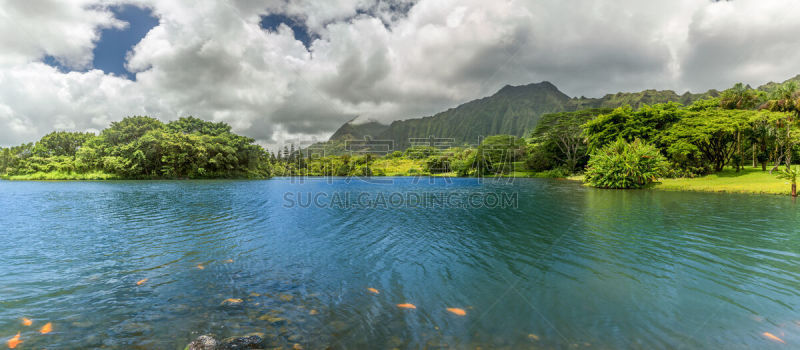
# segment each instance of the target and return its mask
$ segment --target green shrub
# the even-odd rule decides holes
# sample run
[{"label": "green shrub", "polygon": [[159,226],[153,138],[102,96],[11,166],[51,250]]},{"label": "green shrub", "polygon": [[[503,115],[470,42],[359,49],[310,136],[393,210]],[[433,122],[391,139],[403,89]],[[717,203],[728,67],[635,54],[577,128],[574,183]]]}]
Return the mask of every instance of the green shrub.
[{"label": "green shrub", "polygon": [[528,169],[538,172],[542,172],[548,170],[554,169],[556,166],[555,156],[548,152],[538,149],[536,149],[531,152],[530,156],[526,159],[525,164]]},{"label": "green shrub", "polygon": [[620,189],[635,188],[641,188],[655,181],[666,174],[668,164],[657,148],[638,139],[630,143],[619,138],[618,140],[604,147],[592,155],[588,163],[585,179],[586,182],[595,187]]},{"label": "green shrub", "polygon": [[552,169],[536,173],[534,177],[555,178],[565,178],[571,175],[571,172],[567,169],[563,167],[560,167]]},{"label": "green shrub", "polygon": [[424,165],[423,170],[433,174],[451,172],[450,161],[449,157],[443,156],[431,156],[426,159]]}]

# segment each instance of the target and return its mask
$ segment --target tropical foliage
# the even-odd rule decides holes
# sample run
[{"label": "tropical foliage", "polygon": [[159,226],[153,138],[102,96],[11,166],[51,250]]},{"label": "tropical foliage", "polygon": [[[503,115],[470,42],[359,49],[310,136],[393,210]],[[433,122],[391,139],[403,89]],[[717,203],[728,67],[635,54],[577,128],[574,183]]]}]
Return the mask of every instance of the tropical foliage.
[{"label": "tropical foliage", "polygon": [[592,155],[588,164],[585,178],[588,183],[595,187],[617,189],[641,188],[655,181],[666,174],[668,164],[657,148],[638,139],[630,143],[620,138],[616,141],[604,147]]},{"label": "tropical foliage", "polygon": [[[769,84],[756,89],[738,83],[728,90],[697,95],[650,90],[637,93],[608,95],[600,99],[570,99],[548,83],[505,88],[490,98],[474,101],[435,116],[412,122],[397,122],[389,126],[373,122],[346,125],[336,133],[328,145],[317,144],[304,148],[287,145],[272,154],[255,144],[253,139],[234,134],[228,124],[188,117],[166,123],[146,116],[129,117],[114,123],[98,134],[60,131],[48,134],[35,143],[0,149],[0,174],[12,178],[98,178],[209,178],[289,176],[374,176],[407,175],[478,176],[564,176],[586,172],[588,182],[598,187],[615,188],[636,188],[665,177],[692,177],[722,172],[727,166],[738,172],[749,164],[764,171],[791,167],[800,143],[800,89],[791,81],[784,84]],[[346,146],[350,140],[368,138],[375,133],[396,138],[395,149],[387,153],[369,149],[355,153]],[[447,147],[436,145],[405,147],[400,141],[405,137],[417,135],[445,135],[473,129]],[[480,134],[490,134],[503,130],[514,132],[479,138]],[[467,143],[472,136],[482,141],[472,147]]]},{"label": "tropical foliage", "polygon": [[113,123],[99,134],[60,131],[48,134],[36,143],[3,149],[0,153],[0,171],[8,177],[19,176],[31,178],[47,178],[59,173],[68,178],[84,178],[77,174],[96,173],[98,178],[221,178],[239,177],[256,178],[270,177],[270,155],[261,147],[255,144],[253,139],[231,133],[231,127],[224,123],[212,123],[191,117],[183,118],[165,124],[156,119],[144,116],[134,116]]}]

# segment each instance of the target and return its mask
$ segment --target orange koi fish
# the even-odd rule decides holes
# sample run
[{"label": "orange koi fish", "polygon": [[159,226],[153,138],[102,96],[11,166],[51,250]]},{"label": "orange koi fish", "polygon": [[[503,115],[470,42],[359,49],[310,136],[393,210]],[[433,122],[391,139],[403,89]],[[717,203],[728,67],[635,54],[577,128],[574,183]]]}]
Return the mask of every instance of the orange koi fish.
[{"label": "orange koi fish", "polygon": [[538,341],[541,338],[538,335],[534,334],[530,334],[529,333],[528,338],[532,340]]},{"label": "orange koi fish", "polygon": [[43,326],[40,330],[41,335],[42,334],[46,334],[51,332],[52,330],[52,323],[49,322]]},{"label": "orange koi fish", "polygon": [[768,332],[765,332],[761,334],[763,335],[763,336],[771,340],[785,344],[785,342],[781,339],[774,335]]},{"label": "orange koi fish", "polygon": [[13,338],[9,339],[7,343],[9,348],[12,349],[16,348],[19,344],[23,342],[24,341],[20,340],[20,332],[18,332]]},{"label": "orange koi fish", "polygon": [[367,288],[368,291],[375,294],[379,294],[380,293],[377,289],[373,288]]},{"label": "orange koi fish", "polygon": [[401,304],[397,304],[397,307],[407,309],[416,309],[416,306],[412,304],[408,303],[405,303]]},{"label": "orange koi fish", "polygon": [[148,278],[145,278],[136,282],[136,285],[141,285],[147,282],[148,280]]},{"label": "orange koi fish", "polygon": [[204,265],[200,264],[199,264],[195,267],[200,270],[201,270],[205,269]]},{"label": "orange koi fish", "polygon": [[447,308],[446,310],[449,312],[459,316],[464,316],[466,315],[466,311],[462,309],[458,308]]},{"label": "orange koi fish", "polygon": [[32,324],[32,320],[31,320],[27,318],[22,318],[22,324],[25,326],[31,326]]},{"label": "orange koi fish", "polygon": [[242,299],[234,298],[229,298],[222,301],[221,305],[230,304],[238,304],[243,302],[243,300]]},{"label": "orange koi fish", "polygon": [[232,259],[229,259],[225,260],[225,263],[232,263],[235,261]]}]

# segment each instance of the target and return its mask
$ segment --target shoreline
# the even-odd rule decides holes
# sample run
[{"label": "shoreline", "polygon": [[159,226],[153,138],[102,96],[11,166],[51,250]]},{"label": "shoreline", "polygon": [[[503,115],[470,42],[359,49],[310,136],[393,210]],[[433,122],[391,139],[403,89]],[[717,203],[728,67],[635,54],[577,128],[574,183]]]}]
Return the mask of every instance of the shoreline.
[{"label": "shoreline", "polygon": [[[694,192],[767,195],[790,196],[792,187],[788,181],[777,178],[774,172],[771,176],[768,171],[763,171],[759,168],[746,167],[737,172],[731,168],[727,168],[720,172],[693,178],[664,178],[645,189],[650,190],[676,192]],[[566,178],[572,181],[583,181],[583,175],[577,175]]]},{"label": "shoreline", "polygon": [[[744,168],[740,172],[727,168],[721,172],[694,178],[671,178],[661,179],[645,190],[669,191],[674,192],[697,192],[720,193],[782,195],[790,195],[790,184],[785,180],[778,179],[775,175],[770,175],[768,171],[763,171],[759,168]],[[1,176],[0,180],[9,181],[161,181],[206,180],[266,180],[290,176],[254,177],[243,176],[239,177],[182,178],[126,178],[100,172],[78,174],[50,173],[42,173],[27,175]],[[509,174],[486,176],[487,178],[502,177],[535,178],[547,178],[579,182],[583,182],[583,175],[576,175],[565,177],[556,177],[546,176],[546,173],[538,173],[526,171],[516,171]],[[459,177],[452,173],[430,174],[395,174],[372,176],[377,178],[392,177],[434,177],[477,178],[475,177]],[[308,178],[325,178],[329,176],[304,175]]]}]

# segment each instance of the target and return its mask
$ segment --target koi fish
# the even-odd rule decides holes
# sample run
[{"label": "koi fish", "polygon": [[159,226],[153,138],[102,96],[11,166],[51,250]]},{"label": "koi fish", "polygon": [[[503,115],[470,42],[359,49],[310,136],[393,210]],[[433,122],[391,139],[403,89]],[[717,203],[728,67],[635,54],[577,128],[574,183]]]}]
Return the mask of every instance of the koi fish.
[{"label": "koi fish", "polygon": [[201,264],[199,264],[195,267],[200,270],[202,270],[206,268]]},{"label": "koi fish", "polygon": [[466,315],[466,311],[462,309],[458,308],[447,308],[446,310],[449,312],[459,316],[464,316]]},{"label": "koi fish", "polygon": [[785,344],[785,342],[781,339],[774,335],[768,332],[765,332],[761,334],[763,335],[763,336],[771,340]]},{"label": "koi fish", "polygon": [[538,335],[534,334],[529,334],[528,337],[529,339],[537,341],[540,339]]},{"label": "koi fish", "polygon": [[20,332],[18,332],[13,338],[9,339],[7,343],[9,348],[12,349],[16,348],[19,344],[23,342],[24,341],[20,340]]},{"label": "koi fish", "polygon": [[229,298],[222,301],[221,305],[230,304],[238,304],[243,302],[243,300],[242,299],[234,298]]},{"label": "koi fish", "polygon": [[136,285],[141,285],[147,282],[148,280],[148,278],[145,278],[136,282]]},{"label": "koi fish", "polygon": [[379,291],[377,289],[373,288],[367,288],[368,291],[375,294],[379,294]]},{"label": "koi fish", "polygon": [[313,310],[310,310],[309,315],[317,315],[318,313],[319,312],[315,309],[311,309]]},{"label": "koi fish", "polygon": [[401,304],[397,304],[397,307],[407,309],[416,309],[416,306],[412,304],[408,303],[405,303]]},{"label": "koi fish", "polygon": [[232,263],[235,261],[232,259],[228,259],[223,262],[227,263]]},{"label": "koi fish", "polygon": [[40,330],[41,335],[42,334],[46,334],[51,332],[52,330],[52,323],[49,322],[43,326]]},{"label": "koi fish", "polygon": [[27,318],[22,318],[22,324],[25,326],[31,326],[32,324],[32,320],[31,320]]}]

